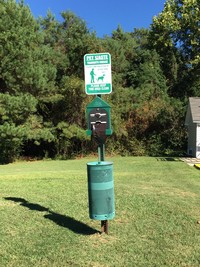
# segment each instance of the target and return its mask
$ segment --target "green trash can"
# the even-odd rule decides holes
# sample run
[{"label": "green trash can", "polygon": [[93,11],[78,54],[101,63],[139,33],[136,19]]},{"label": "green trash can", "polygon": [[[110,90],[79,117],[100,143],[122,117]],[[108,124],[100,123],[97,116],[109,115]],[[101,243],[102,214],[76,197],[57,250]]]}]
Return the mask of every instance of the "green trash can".
[{"label": "green trash can", "polygon": [[91,162],[87,163],[88,188],[89,208],[89,214],[91,219],[100,220],[108,220],[113,219],[115,215],[114,198],[114,192],[113,169],[113,163],[111,162],[104,161],[100,162]]}]

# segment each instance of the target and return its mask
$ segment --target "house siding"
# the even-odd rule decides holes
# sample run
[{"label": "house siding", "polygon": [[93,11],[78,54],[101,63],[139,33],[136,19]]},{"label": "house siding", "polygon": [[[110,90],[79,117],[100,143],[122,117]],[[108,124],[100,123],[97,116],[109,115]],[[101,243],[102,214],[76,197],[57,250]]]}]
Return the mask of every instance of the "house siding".
[{"label": "house siding", "polygon": [[200,97],[190,97],[185,120],[185,126],[187,127],[188,131],[188,144],[187,153],[188,155],[196,158],[200,158]]},{"label": "house siding", "polygon": [[196,157],[196,137],[197,127],[196,123],[190,123],[188,126],[188,133],[189,131],[188,140],[188,149],[187,154],[191,156]]},{"label": "house siding", "polygon": [[197,124],[196,129],[196,158],[200,158],[200,124]]}]

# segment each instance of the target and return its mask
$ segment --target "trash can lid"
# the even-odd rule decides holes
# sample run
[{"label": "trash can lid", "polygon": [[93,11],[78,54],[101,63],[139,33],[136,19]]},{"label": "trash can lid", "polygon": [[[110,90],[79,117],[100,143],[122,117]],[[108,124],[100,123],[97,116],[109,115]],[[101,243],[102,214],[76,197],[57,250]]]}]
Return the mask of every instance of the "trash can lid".
[{"label": "trash can lid", "polygon": [[114,162],[105,161],[101,161],[99,162],[89,162],[86,164],[90,166],[103,165],[112,165],[113,163]]}]

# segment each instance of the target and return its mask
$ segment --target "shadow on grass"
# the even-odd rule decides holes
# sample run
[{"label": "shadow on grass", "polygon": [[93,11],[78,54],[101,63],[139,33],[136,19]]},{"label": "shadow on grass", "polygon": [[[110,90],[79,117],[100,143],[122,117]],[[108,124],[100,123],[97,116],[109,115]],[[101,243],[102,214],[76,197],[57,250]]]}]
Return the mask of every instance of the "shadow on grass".
[{"label": "shadow on grass", "polygon": [[181,160],[179,158],[175,157],[160,157],[156,159],[158,160],[156,161],[167,161],[176,162],[180,162]]},{"label": "shadow on grass", "polygon": [[59,214],[52,211],[48,208],[42,206],[36,203],[31,203],[26,200],[22,198],[12,197],[6,197],[3,199],[19,203],[20,203],[20,205],[25,207],[31,210],[42,212],[48,212],[49,214],[44,215],[44,218],[52,221],[58,225],[62,227],[63,227],[67,228],[75,233],[85,235],[91,235],[97,233],[99,233],[100,232],[83,223],[74,219],[74,218],[64,215]]}]

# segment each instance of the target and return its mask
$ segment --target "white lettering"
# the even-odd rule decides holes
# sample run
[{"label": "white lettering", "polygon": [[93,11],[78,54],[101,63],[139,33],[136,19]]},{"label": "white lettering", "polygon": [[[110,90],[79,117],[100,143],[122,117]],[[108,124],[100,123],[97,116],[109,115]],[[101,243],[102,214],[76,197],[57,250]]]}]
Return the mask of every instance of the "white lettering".
[{"label": "white lettering", "polygon": [[95,55],[95,60],[108,60],[108,55],[97,55],[96,57]]}]

